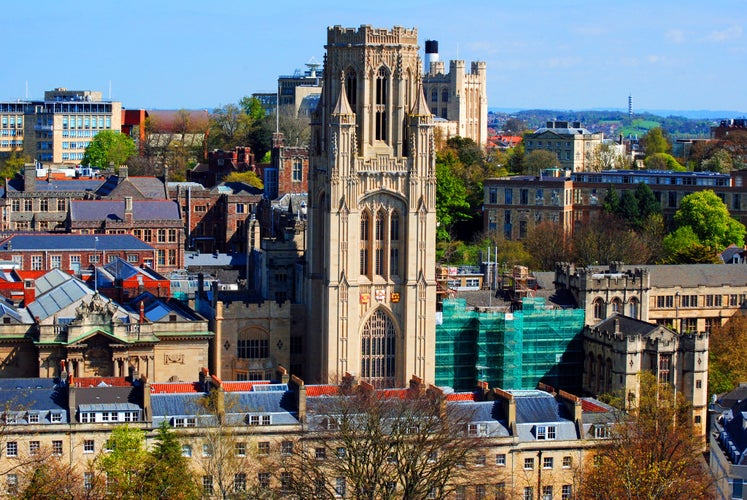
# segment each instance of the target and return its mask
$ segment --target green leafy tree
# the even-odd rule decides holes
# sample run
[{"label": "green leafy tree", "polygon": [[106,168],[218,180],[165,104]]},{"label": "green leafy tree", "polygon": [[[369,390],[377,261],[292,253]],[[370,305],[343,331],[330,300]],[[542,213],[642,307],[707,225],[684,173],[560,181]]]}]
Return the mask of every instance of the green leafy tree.
[{"label": "green leafy tree", "polygon": [[645,157],[644,162],[647,170],[665,170],[681,172],[688,170],[676,160],[672,155],[665,153],[656,153]]},{"label": "green leafy tree", "polygon": [[137,153],[137,149],[133,139],[125,134],[109,130],[105,130],[100,132],[95,136],[86,149],[81,163],[88,166],[107,167],[111,164],[117,166],[126,164],[128,160]]},{"label": "green leafy tree", "polygon": [[681,394],[668,384],[659,382],[654,375],[648,372],[640,372],[638,397],[628,400],[627,414],[622,414],[619,422],[614,425],[609,442],[604,446],[600,446],[595,457],[587,462],[582,477],[580,499],[658,499],[662,500],[705,499],[713,497],[713,479],[702,462],[702,443],[693,426],[690,407]]},{"label": "green leafy tree", "polygon": [[524,156],[523,163],[523,171],[525,175],[532,175],[539,176],[540,172],[546,169],[556,167],[560,164],[556,153],[551,151],[538,149],[530,152]]},{"label": "green leafy tree", "polygon": [[682,226],[664,237],[663,242],[664,257],[662,261],[663,264],[685,264],[708,263],[719,263],[718,252],[715,248],[702,244],[691,226]]},{"label": "green leafy tree", "polygon": [[247,96],[245,96],[240,99],[239,104],[246,114],[254,121],[262,119],[266,115],[264,108],[258,98]]},{"label": "green leafy tree", "polygon": [[253,123],[252,119],[239,105],[233,104],[229,104],[218,107],[214,110],[210,117],[210,128],[209,141],[211,149],[231,150],[237,146],[249,145],[248,139]]},{"label": "green leafy tree", "polygon": [[746,230],[744,225],[731,217],[725,203],[711,190],[704,190],[687,195],[683,198],[679,208],[674,217],[678,227],[689,226],[699,242],[703,245],[715,248],[719,252],[731,244],[744,245],[744,239]]},{"label": "green leafy tree", "polygon": [[711,157],[701,162],[699,166],[698,170],[722,173],[727,173],[734,170],[735,165],[730,153],[725,149],[720,149],[715,151]]},{"label": "green leafy tree", "polygon": [[187,459],[182,453],[182,446],[175,434],[164,421],[158,429],[155,445],[148,455],[149,465],[145,468],[148,472],[147,481],[148,498],[186,500],[199,499],[201,495],[200,488],[196,482],[193,472]]},{"label": "green leafy tree", "polygon": [[18,154],[18,153],[14,148],[11,152],[8,158],[3,159],[0,168],[0,176],[5,179],[12,179],[17,173],[21,171],[26,163],[30,161],[27,157]]},{"label": "green leafy tree", "polygon": [[624,169],[628,167],[627,161],[623,153],[622,155],[618,148],[618,144],[611,142],[602,142],[595,148],[591,155],[590,170],[593,171],[598,171],[614,169]]},{"label": "green leafy tree", "polygon": [[243,172],[232,172],[224,177],[221,182],[240,182],[249,185],[258,189],[263,189],[263,183],[261,179],[255,173],[251,171],[247,171]]},{"label": "green leafy tree", "polygon": [[747,317],[740,313],[736,313],[725,324],[712,329],[709,338],[709,370],[708,385],[710,394],[718,394],[730,391],[737,387],[741,382],[747,381]]},{"label": "green leafy tree", "polygon": [[111,497],[122,499],[138,499],[146,497],[148,490],[148,471],[149,465],[148,454],[145,448],[145,435],[144,431],[125,425],[115,427],[107,441],[107,448],[112,451],[105,451],[98,456],[97,461],[100,470],[106,474],[107,480],[107,488]]},{"label": "green leafy tree", "polygon": [[455,223],[466,220],[470,217],[470,206],[467,200],[467,190],[462,179],[453,173],[462,165],[452,149],[437,153],[436,168],[437,185],[436,190],[436,212],[438,224],[437,239],[443,241],[450,239],[450,230]]},{"label": "green leafy tree", "polygon": [[651,129],[642,137],[640,141],[643,146],[643,149],[647,157],[659,153],[669,153],[671,150],[671,144],[665,131],[660,127],[656,127]]}]

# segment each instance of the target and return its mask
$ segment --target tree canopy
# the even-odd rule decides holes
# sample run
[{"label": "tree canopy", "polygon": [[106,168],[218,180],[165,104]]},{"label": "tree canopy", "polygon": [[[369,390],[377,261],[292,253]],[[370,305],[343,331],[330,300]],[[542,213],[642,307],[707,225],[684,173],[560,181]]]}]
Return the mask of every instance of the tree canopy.
[{"label": "tree canopy", "polygon": [[263,189],[263,183],[261,179],[257,175],[257,174],[251,171],[247,171],[243,172],[232,172],[224,177],[223,176],[222,182],[241,182],[249,185],[259,189]]},{"label": "tree canopy", "polygon": [[557,155],[553,151],[538,149],[524,155],[523,162],[523,170],[524,174],[538,176],[542,170],[559,166],[559,161]]},{"label": "tree canopy", "polygon": [[704,245],[716,248],[719,252],[731,244],[744,245],[744,239],[746,230],[744,225],[732,218],[726,206],[719,196],[713,190],[704,190],[687,195],[683,198],[679,208],[674,217],[675,221],[680,228],[685,226],[690,227],[700,243]]},{"label": "tree canopy", "polygon": [[466,220],[470,217],[470,205],[467,200],[467,190],[462,179],[453,173],[458,169],[459,159],[453,150],[437,152],[436,171],[437,184],[436,189],[436,212],[438,224],[437,235],[438,240],[444,241],[450,239],[450,231],[455,223]]},{"label": "tree canopy", "polygon": [[676,500],[684,498],[711,498],[713,481],[701,459],[702,444],[692,424],[690,408],[681,393],[677,393],[671,385],[659,382],[654,375],[648,372],[640,372],[639,377],[639,389],[638,397],[629,401],[628,411],[612,429],[609,445],[600,447],[595,457],[587,463],[583,475],[580,499],[647,499]]},{"label": "tree canopy", "polygon": [[747,380],[747,317],[740,313],[736,313],[723,325],[714,327],[711,331],[709,338],[709,369],[708,386],[710,394],[718,394],[730,391],[738,386],[740,382]]},{"label": "tree canopy", "polygon": [[86,149],[82,161],[82,165],[107,168],[111,163],[116,167],[126,164],[128,160],[137,153],[137,149],[133,139],[127,135],[117,132],[109,130],[105,130],[100,132],[95,136]]},{"label": "tree canopy", "polygon": [[659,153],[669,153],[671,150],[671,144],[665,131],[660,127],[656,127],[649,130],[640,140],[644,151],[647,157]]},{"label": "tree canopy", "polygon": [[11,152],[8,158],[3,159],[0,167],[0,176],[6,179],[13,178],[16,174],[22,170],[25,164],[29,160],[26,156],[20,155],[14,148]]}]

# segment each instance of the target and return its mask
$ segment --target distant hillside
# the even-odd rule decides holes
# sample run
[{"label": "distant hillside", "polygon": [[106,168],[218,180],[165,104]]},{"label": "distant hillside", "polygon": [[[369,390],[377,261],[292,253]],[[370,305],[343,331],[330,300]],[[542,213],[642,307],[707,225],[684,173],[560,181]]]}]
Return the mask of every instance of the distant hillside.
[{"label": "distant hillside", "polygon": [[[543,126],[549,121],[556,120],[572,122],[577,121],[584,127],[593,132],[602,132],[609,138],[616,137],[621,134],[626,137],[644,135],[650,128],[661,127],[673,138],[683,138],[710,137],[710,127],[717,124],[717,120],[713,118],[690,118],[679,115],[664,115],[640,112],[633,114],[632,121],[625,110],[595,110],[573,111],[545,110],[522,110],[509,112],[503,111],[490,111],[489,125],[497,130],[502,130],[504,125],[509,118],[514,118],[522,121],[528,130],[535,130]],[[727,118],[723,114],[720,119]]]}]

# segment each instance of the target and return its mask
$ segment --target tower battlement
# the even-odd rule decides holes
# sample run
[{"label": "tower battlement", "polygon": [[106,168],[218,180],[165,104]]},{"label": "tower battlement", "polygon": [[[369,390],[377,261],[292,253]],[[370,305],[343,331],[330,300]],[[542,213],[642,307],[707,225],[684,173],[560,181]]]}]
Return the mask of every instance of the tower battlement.
[{"label": "tower battlement", "polygon": [[347,28],[337,25],[338,26],[329,27],[327,40],[329,45],[396,44],[417,44],[417,28],[408,29],[400,26],[395,26],[391,29],[385,28],[375,28],[369,25],[362,25],[358,28]]}]

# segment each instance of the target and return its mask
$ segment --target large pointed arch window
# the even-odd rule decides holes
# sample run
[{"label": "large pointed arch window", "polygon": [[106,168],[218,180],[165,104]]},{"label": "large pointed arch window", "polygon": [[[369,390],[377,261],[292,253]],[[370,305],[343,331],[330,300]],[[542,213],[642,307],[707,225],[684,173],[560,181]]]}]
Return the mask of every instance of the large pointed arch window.
[{"label": "large pointed arch window", "polygon": [[383,68],[379,69],[376,80],[375,93],[375,139],[381,141],[388,141],[387,130],[387,113],[386,109],[388,102],[388,87],[389,81],[387,69]]},{"label": "large pointed arch window", "polygon": [[369,260],[370,226],[370,215],[366,210],[361,214],[360,227],[360,274],[367,276],[369,275]]},{"label": "large pointed arch window", "polygon": [[394,210],[391,215],[390,222],[390,276],[399,276],[400,272],[400,218],[398,210]]},{"label": "large pointed arch window", "polygon": [[351,68],[346,72],[345,81],[345,88],[349,104],[355,113],[356,110],[357,100],[357,76],[355,71]]},{"label": "large pointed arch window", "polygon": [[378,276],[386,276],[385,257],[385,247],[386,243],[385,236],[385,227],[386,215],[385,211],[382,209],[377,212],[375,223],[375,239],[374,243],[375,247],[375,271]]},{"label": "large pointed arch window", "polygon": [[377,309],[364,324],[361,341],[361,379],[370,383],[376,387],[391,387],[395,385],[396,334],[394,325],[390,317],[383,310]]}]

